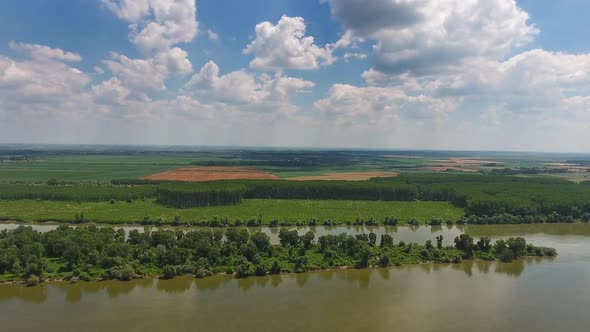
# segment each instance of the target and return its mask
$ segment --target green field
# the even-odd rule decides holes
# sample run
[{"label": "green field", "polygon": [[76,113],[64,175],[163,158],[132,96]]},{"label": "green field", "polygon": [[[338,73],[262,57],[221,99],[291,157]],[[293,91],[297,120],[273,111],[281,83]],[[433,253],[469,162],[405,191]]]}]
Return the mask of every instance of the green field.
[{"label": "green field", "polygon": [[187,166],[194,158],[190,156],[183,156],[162,158],[143,156],[75,156],[71,157],[50,157],[38,160],[22,161],[4,161],[0,163],[0,182],[22,181],[31,182],[43,182],[53,178],[61,181],[100,181],[107,182],[112,179],[123,178],[137,178],[168,170]]},{"label": "green field", "polygon": [[83,203],[27,200],[0,201],[0,218],[7,220],[38,221],[73,221],[76,213],[83,212],[86,221],[132,223],[141,222],[148,213],[154,222],[160,218],[165,222],[171,223],[176,215],[180,216],[181,222],[193,222],[205,219],[211,219],[216,216],[221,219],[226,217],[231,220],[241,219],[245,221],[257,217],[262,214],[262,223],[266,224],[274,219],[281,221],[308,221],[314,217],[320,223],[329,219],[342,223],[349,221],[354,221],[358,218],[366,220],[372,217],[381,222],[386,217],[391,216],[403,223],[415,218],[421,221],[428,221],[433,217],[456,220],[464,214],[463,210],[455,207],[445,202],[419,202],[348,201],[311,200],[280,200],[252,199],[244,201],[241,205],[228,206],[203,207],[187,209],[177,209],[164,207],[151,200],[135,201],[131,203],[119,202],[115,204],[109,204],[105,202],[81,202]]}]

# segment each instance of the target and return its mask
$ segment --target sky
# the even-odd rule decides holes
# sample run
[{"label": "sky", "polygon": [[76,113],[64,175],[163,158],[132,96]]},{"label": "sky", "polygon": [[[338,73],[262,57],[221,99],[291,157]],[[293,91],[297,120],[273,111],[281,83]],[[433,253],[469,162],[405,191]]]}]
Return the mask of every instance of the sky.
[{"label": "sky", "polygon": [[0,2],[0,144],[27,143],[71,144],[112,144],[410,149],[491,150],[581,152],[590,152],[590,45],[589,0],[275,0],[30,0]]}]

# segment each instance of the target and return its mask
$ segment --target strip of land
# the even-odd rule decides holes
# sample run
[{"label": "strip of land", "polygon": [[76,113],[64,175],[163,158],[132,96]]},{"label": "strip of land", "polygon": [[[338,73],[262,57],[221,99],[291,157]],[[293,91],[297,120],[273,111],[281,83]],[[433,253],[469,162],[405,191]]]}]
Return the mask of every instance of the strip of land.
[{"label": "strip of land", "polygon": [[281,179],[277,176],[253,167],[223,166],[200,166],[196,167],[191,167],[163,172],[141,178],[147,180],[170,181],[204,181],[227,180],[232,180],[255,179],[259,180],[272,179]]},{"label": "strip of land", "polygon": [[319,175],[305,176],[294,177],[288,178],[288,180],[305,181],[315,180],[334,181],[342,180],[349,181],[361,181],[368,180],[372,178],[380,178],[397,176],[400,173],[394,172],[335,172],[333,173],[327,173]]}]

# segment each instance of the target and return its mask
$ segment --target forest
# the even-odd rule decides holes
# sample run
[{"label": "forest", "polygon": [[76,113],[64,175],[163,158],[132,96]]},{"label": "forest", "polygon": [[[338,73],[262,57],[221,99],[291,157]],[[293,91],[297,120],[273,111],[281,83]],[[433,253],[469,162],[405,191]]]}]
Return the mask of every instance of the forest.
[{"label": "forest", "polygon": [[392,235],[383,234],[379,240],[374,233],[351,235],[325,235],[316,239],[313,231],[301,235],[295,230],[281,229],[279,233],[280,245],[271,245],[268,235],[260,232],[251,233],[243,228],[183,231],[166,230],[160,229],[150,233],[143,233],[133,230],[128,235],[121,229],[91,225],[76,227],[63,225],[44,234],[24,226],[0,232],[0,277],[2,281],[20,280],[31,286],[50,279],[61,279],[73,282],[110,279],[127,280],[146,277],[172,278],[179,275],[194,275],[199,278],[219,273],[232,274],[239,278],[293,272],[297,273],[345,267],[354,268],[385,267],[393,265],[414,264],[424,262],[447,263],[474,259],[510,261],[526,256],[556,256],[555,249],[534,246],[522,238],[512,238],[493,242],[485,236],[476,242],[470,235],[463,234],[454,239],[454,246],[443,246],[443,236],[439,236],[422,244],[400,242],[395,244]]}]

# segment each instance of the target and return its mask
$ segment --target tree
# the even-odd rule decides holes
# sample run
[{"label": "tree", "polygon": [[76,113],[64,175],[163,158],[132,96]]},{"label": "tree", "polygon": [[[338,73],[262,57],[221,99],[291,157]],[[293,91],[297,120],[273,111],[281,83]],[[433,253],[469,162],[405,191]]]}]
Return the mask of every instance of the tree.
[{"label": "tree", "polygon": [[315,237],[314,233],[311,231],[309,231],[301,237],[301,240],[303,244],[305,249],[309,250],[312,247],[313,241]]},{"label": "tree", "polygon": [[269,272],[272,275],[280,274],[281,270],[281,268],[279,262],[275,260],[273,263]]},{"label": "tree", "polygon": [[175,266],[169,265],[167,265],[162,269],[162,273],[161,278],[166,279],[170,279],[174,278],[177,274],[177,270]]},{"label": "tree", "polygon": [[245,278],[252,275],[251,268],[250,269],[251,264],[245,261],[243,261],[243,262],[239,264],[236,273],[236,277],[239,278]]},{"label": "tree", "polygon": [[388,255],[387,254],[383,254],[379,256],[379,261],[378,259],[379,266],[384,267],[385,267],[389,266],[390,262],[390,259]]},{"label": "tree", "polygon": [[384,234],[381,236],[380,247],[385,248],[389,248],[393,247],[393,238],[391,235],[387,234]]},{"label": "tree", "polygon": [[370,232],[368,238],[369,236],[369,244],[372,246],[374,246],[376,243],[377,236],[376,235],[374,232]]},{"label": "tree", "polygon": [[251,241],[247,242],[249,243],[244,244],[240,247],[240,251],[245,258],[250,261],[253,259],[253,258],[258,252],[256,245]]},{"label": "tree", "polygon": [[269,236],[268,235],[261,232],[256,232],[252,234],[250,240],[254,243],[257,248],[259,252],[265,252],[269,249],[271,245]]},{"label": "tree", "polygon": [[279,240],[281,245],[286,246],[296,246],[299,242],[300,239],[296,230],[294,230],[290,231],[284,228],[282,228],[279,232]]},{"label": "tree", "polygon": [[469,258],[473,256],[473,249],[474,245],[473,242],[473,238],[467,234],[461,234],[460,236],[455,238],[454,243],[455,241],[455,247],[460,250],[464,252],[464,256],[465,258]]},{"label": "tree", "polygon": [[266,274],[266,270],[264,266],[260,264],[257,264],[255,268],[255,275],[258,276],[265,276]]},{"label": "tree", "polygon": [[442,235],[436,236],[437,247],[438,249],[442,249],[443,241],[443,235],[441,234]]},{"label": "tree", "polygon": [[491,239],[488,237],[481,237],[479,241],[477,243],[478,250],[485,252],[489,252],[491,249]]}]

